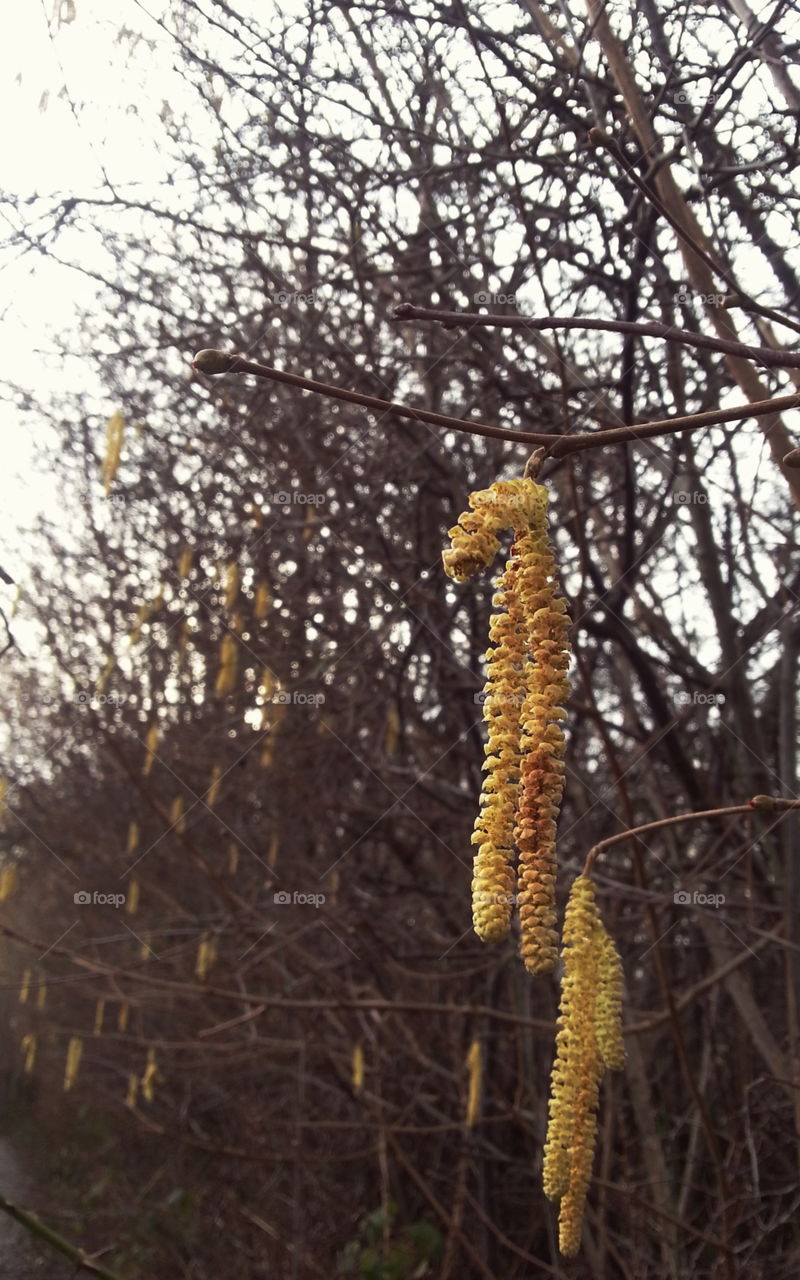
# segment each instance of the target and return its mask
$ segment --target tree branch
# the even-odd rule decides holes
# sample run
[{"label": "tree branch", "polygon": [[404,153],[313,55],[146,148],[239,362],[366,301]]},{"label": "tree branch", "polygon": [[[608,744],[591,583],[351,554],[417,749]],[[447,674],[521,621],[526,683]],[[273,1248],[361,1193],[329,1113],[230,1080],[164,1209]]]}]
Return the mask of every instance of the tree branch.
[{"label": "tree branch", "polygon": [[111,1271],[92,1261],[80,1249],[73,1245],[49,1227],[33,1214],[19,1208],[0,1194],[0,1208],[11,1217],[22,1224],[32,1235],[46,1242],[76,1265],[79,1270],[83,1270],[104,1280],[123,1280],[119,1274]]},{"label": "tree branch", "polygon": [[755,346],[720,337],[716,337],[653,321],[641,322],[595,318],[555,316],[532,317],[442,310],[420,307],[410,303],[403,303],[395,307],[392,318],[399,321],[417,320],[440,323],[446,328],[477,325],[513,329],[526,329],[531,331],[580,329],[609,331],[651,337],[747,358],[766,368],[800,368],[800,353]]},{"label": "tree branch", "polygon": [[774,413],[800,406],[800,393],[682,417],[608,429],[571,436],[521,432],[468,421],[412,407],[326,384],[298,375],[274,369],[219,350],[207,349],[198,353],[192,362],[194,368],[206,374],[248,373],[260,378],[284,383],[325,396],[453,430],[537,446],[545,446],[549,457],[558,458],[589,449],[606,447],[661,435],[671,435],[712,425]]}]

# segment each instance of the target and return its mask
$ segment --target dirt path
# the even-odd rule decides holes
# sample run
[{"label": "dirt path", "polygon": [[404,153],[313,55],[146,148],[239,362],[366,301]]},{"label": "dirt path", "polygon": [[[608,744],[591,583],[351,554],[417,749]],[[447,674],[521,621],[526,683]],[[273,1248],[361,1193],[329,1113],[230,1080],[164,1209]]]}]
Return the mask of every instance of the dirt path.
[{"label": "dirt path", "polygon": [[[37,1242],[24,1227],[0,1210],[0,1277],[4,1280],[62,1280],[75,1275],[75,1267],[65,1259],[58,1260],[58,1256],[43,1243]],[[12,1148],[6,1139],[0,1137],[0,1191],[9,1200],[24,1208],[28,1207],[29,1199],[28,1194],[29,1182]]]}]

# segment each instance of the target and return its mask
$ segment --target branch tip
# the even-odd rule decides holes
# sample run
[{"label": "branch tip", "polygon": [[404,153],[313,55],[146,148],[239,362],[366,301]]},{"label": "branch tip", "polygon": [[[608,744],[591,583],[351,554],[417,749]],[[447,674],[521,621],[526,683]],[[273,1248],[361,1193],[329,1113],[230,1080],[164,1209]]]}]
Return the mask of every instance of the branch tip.
[{"label": "branch tip", "polygon": [[192,367],[203,373],[210,375],[224,374],[230,370],[236,358],[218,349],[204,349],[197,353],[192,362]]}]

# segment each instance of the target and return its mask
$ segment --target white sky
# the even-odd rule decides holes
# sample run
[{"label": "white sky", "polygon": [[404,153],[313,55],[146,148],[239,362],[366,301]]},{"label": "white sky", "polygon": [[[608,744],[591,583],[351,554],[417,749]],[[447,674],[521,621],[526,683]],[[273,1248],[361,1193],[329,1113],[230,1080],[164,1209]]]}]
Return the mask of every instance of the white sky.
[{"label": "white sky", "polygon": [[[0,112],[5,123],[0,144],[0,183],[17,202],[17,226],[35,224],[36,204],[28,202],[37,195],[103,194],[104,172],[128,192],[138,182],[152,188],[164,172],[151,125],[162,105],[152,91],[180,92],[181,78],[171,73],[175,48],[132,0],[115,0],[113,7],[99,0],[75,0],[73,21],[68,20],[73,9],[69,0],[35,2],[17,5],[0,47]],[[64,360],[59,350],[61,339],[67,347],[79,312],[91,307],[97,287],[76,271],[43,260],[38,253],[16,251],[2,259],[0,323],[1,376],[25,388],[61,385],[74,390],[85,387],[86,369],[74,360]],[[0,469],[0,562],[15,576],[24,577],[25,549],[18,534],[41,509],[58,511],[61,498],[51,474],[38,466],[47,424],[22,422],[14,409],[2,403],[0,413],[3,465]],[[132,48],[129,40],[120,35],[127,27],[149,33],[153,43]],[[4,240],[15,228],[4,220],[0,236]],[[102,399],[103,387],[86,387]],[[7,598],[8,588],[0,587],[0,600]],[[108,414],[117,406],[108,401]]]}]

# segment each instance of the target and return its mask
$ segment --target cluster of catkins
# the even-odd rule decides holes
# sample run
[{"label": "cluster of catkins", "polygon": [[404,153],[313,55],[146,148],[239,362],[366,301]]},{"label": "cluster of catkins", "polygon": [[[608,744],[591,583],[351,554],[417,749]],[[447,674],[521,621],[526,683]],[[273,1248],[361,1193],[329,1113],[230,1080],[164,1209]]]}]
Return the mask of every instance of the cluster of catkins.
[{"label": "cluster of catkins", "polygon": [[516,532],[512,552],[492,602],[497,611],[491,618],[484,707],[487,735],[481,804],[472,839],[477,846],[472,887],[474,928],[484,941],[498,941],[509,933],[513,902],[519,905],[521,952],[526,968],[535,975],[553,970],[557,960],[555,889],[556,871],[556,822],[563,791],[565,738],[560,723],[566,715],[561,704],[568,694],[569,620],[566,601],[557,595],[555,562],[547,534],[547,490],[527,478],[499,482],[469,497],[473,511],[465,513],[450,533],[452,548],[442,553],[446,573],[460,583],[491,562],[500,547],[496,534],[510,527]]},{"label": "cluster of catkins", "polygon": [[[547,491],[528,477],[500,482],[470,495],[470,508],[450,531],[451,547],[442,554],[447,575],[460,583],[490,564],[500,547],[498,532],[514,529],[513,548],[493,599],[484,706],[487,734],[483,790],[472,839],[477,846],[472,886],[474,928],[483,941],[498,941],[509,934],[513,903],[519,905],[520,949],[526,968],[535,975],[553,971],[559,954],[556,918],[556,823],[564,785],[563,703],[569,692],[569,618],[566,601],[557,594],[556,567],[547,532]],[[559,1202],[560,1252],[571,1257],[579,1248],[582,1216],[594,1152],[599,1084],[605,1068],[621,1069],[624,1059],[621,1023],[622,972],[619,955],[600,918],[591,881],[583,875],[574,882],[566,912],[562,944],[563,978],[543,1175],[546,1195]]]}]

